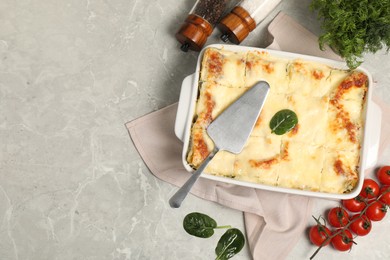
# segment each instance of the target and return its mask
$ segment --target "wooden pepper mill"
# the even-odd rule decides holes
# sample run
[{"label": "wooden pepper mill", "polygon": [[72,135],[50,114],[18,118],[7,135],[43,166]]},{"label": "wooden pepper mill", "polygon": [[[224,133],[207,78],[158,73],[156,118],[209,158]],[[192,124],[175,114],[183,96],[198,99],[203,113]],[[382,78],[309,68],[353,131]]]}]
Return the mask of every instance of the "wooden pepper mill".
[{"label": "wooden pepper mill", "polygon": [[226,4],[227,0],[198,0],[192,9],[177,33],[175,34],[176,38],[181,44],[181,50],[186,52],[190,49],[196,51],[200,51],[206,42],[208,38],[212,32],[214,27],[221,17],[226,8]]},{"label": "wooden pepper mill", "polygon": [[186,52],[190,49],[196,51],[200,51],[206,42],[208,37],[212,32],[213,28],[209,22],[198,16],[191,13],[186,19],[184,23],[176,34],[176,39],[182,44],[180,48],[182,51]]}]

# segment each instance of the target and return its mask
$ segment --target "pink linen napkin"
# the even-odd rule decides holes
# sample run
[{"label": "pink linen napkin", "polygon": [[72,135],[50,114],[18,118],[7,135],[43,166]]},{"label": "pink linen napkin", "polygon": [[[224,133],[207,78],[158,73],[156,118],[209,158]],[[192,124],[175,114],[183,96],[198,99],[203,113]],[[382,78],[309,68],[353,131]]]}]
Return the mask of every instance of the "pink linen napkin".
[{"label": "pink linen napkin", "polygon": [[[227,207],[243,211],[247,238],[250,250],[254,259],[284,259],[300,238],[305,229],[308,218],[311,214],[313,199],[308,197],[266,191],[238,186],[200,178],[192,188],[191,193],[201,198],[216,202]],[[126,126],[136,148],[150,171],[157,177],[162,180],[181,187],[190,175],[182,165],[181,156],[183,144],[174,134],[174,126],[177,108],[177,104],[174,104],[127,123]],[[280,12],[268,27],[269,33],[274,37],[274,41],[268,48],[276,49],[280,48],[285,51],[295,52],[329,58],[341,59],[330,50],[323,52],[318,49],[317,38],[285,14]],[[390,125],[383,124],[382,137],[383,143],[381,151],[390,143]]]}]

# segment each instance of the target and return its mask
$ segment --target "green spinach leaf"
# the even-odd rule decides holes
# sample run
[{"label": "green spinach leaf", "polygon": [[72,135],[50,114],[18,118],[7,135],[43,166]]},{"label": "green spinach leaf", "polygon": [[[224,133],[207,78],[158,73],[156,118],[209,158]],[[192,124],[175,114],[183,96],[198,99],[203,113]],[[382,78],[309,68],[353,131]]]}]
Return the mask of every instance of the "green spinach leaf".
[{"label": "green spinach leaf", "polygon": [[216,260],[224,260],[232,258],[236,254],[241,251],[245,244],[245,238],[243,234],[240,230],[235,228],[230,228],[232,229],[228,229],[225,233],[220,239],[215,250],[217,256]]},{"label": "green spinach leaf", "polygon": [[186,232],[190,234],[191,235],[198,237],[205,238],[211,237],[214,233],[214,229],[221,228],[230,228],[230,226],[217,226],[217,225],[216,221],[212,218],[204,214],[196,212],[194,212],[187,215],[186,216],[183,221],[183,226]]},{"label": "green spinach leaf", "polygon": [[278,135],[282,135],[290,131],[295,127],[298,122],[298,119],[296,113],[288,109],[283,109],[276,113],[272,118],[270,122],[270,124],[271,132],[276,134]]}]

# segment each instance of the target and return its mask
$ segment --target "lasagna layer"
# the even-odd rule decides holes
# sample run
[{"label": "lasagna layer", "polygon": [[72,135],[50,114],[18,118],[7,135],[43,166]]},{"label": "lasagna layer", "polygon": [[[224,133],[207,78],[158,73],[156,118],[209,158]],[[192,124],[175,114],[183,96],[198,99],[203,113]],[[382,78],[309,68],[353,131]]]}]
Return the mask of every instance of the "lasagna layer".
[{"label": "lasagna layer", "polygon": [[[235,52],[210,48],[205,51],[202,61],[198,97],[191,133],[190,145],[187,156],[187,162],[196,169],[214,148],[214,143],[207,134],[207,126],[227,107],[258,81],[265,80],[270,84],[270,91],[263,109],[251,134],[241,153],[233,154],[226,151],[218,152],[205,170],[207,174],[232,178],[243,181],[281,187],[330,193],[348,193],[357,185],[364,123],[363,114],[368,86],[367,76],[363,72],[335,69],[323,64],[295,59],[291,60],[272,56],[266,51]],[[272,134],[269,124],[272,117],[281,109],[289,109],[297,113],[298,123],[290,132],[283,135]]]},{"label": "lasagna layer", "polygon": [[200,74],[200,82],[214,82],[221,85],[233,87],[240,87],[244,86],[245,78],[245,69],[246,53],[238,52],[234,52],[222,50],[218,50],[213,48],[209,48],[205,50],[202,62],[202,66]]}]

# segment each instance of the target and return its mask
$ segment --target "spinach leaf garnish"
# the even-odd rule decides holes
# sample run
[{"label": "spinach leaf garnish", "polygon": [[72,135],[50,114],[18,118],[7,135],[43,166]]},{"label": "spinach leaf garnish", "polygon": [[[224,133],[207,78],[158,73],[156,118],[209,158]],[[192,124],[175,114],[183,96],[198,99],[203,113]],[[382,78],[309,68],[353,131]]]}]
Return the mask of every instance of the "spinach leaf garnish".
[{"label": "spinach leaf garnish", "polygon": [[290,131],[295,127],[298,122],[297,114],[293,111],[288,109],[284,109],[279,111],[272,117],[272,118],[269,125],[271,129],[271,132],[276,134],[278,135],[282,135]]},{"label": "spinach leaf garnish", "polygon": [[214,229],[225,228],[229,228],[222,236],[219,240],[215,250],[216,256],[217,254],[216,260],[226,260],[231,258],[235,255],[241,251],[245,244],[245,237],[239,229],[235,228],[231,228],[231,225],[225,226],[218,226],[215,220],[207,215],[197,212],[193,212],[186,215],[183,221],[183,226],[186,232],[194,236],[203,238],[207,238],[211,237],[214,233]]},{"label": "spinach leaf garnish", "polygon": [[232,229],[228,229],[225,233],[220,239],[215,250],[217,256],[216,260],[224,260],[232,258],[236,254],[241,251],[245,244],[245,238],[243,234],[240,230],[235,228],[230,228]]},{"label": "spinach leaf garnish", "polygon": [[196,212],[194,212],[189,214],[184,218],[183,222],[183,226],[185,230],[185,231],[191,235],[198,237],[205,238],[211,237],[214,233],[214,229],[223,228],[229,228],[232,226],[217,226],[217,225],[216,221],[212,218],[204,214]]}]

